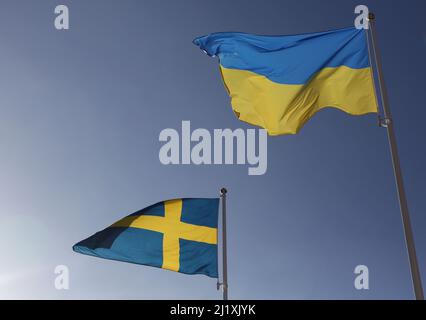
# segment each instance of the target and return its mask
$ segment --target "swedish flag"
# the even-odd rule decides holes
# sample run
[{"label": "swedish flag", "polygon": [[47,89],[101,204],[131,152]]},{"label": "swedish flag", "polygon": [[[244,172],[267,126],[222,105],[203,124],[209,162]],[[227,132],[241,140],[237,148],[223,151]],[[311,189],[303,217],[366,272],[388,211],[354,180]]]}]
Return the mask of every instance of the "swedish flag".
[{"label": "swedish flag", "polygon": [[109,227],[74,245],[73,250],[79,253],[109,259],[157,267],[188,274],[203,274],[214,278],[218,278],[217,248],[218,212],[219,198],[186,198],[184,199],[176,199],[160,202],[132,214],[116,222]]}]

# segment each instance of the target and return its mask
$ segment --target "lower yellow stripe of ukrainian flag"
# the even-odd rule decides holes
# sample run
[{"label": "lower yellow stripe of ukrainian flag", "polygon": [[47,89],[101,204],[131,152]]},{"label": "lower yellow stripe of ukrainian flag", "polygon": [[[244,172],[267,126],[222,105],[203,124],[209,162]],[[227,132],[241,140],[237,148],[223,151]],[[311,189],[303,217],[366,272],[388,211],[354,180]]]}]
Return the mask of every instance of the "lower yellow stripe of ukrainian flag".
[{"label": "lower yellow stripe of ukrainian flag", "polygon": [[270,135],[296,134],[317,111],[327,107],[333,107],[353,115],[359,115],[378,112],[377,101],[375,95],[372,72],[371,68],[353,69],[345,66],[324,68],[310,79],[307,84],[282,84],[274,82],[262,75],[250,71],[235,69],[230,69],[220,66],[221,71],[224,82],[230,96],[233,109],[240,120],[265,128]]}]

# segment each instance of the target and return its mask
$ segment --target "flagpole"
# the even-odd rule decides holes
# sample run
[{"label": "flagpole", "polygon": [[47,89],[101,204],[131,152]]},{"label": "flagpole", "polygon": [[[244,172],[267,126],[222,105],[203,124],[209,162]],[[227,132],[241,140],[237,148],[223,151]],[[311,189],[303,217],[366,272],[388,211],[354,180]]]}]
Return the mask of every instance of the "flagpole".
[{"label": "flagpole", "polygon": [[223,294],[223,300],[228,300],[228,290],[227,267],[227,249],[226,226],[226,199],[227,189],[223,187],[220,191],[220,196],[222,200],[222,264],[223,262],[222,269],[222,283],[221,283]]},{"label": "flagpole", "polygon": [[398,195],[399,202],[406,244],[410,266],[412,281],[416,300],[424,300],[421,278],[417,258],[407,202],[403,181],[402,173],[397,148],[396,139],[394,131],[393,122],[389,105],[388,96],[384,80],[380,56],[376,42],[375,19],[375,15],[372,13],[369,14],[369,28],[371,32],[371,37],[372,49],[377,70],[377,74],[384,114],[384,119],[381,119],[380,124],[387,129],[388,137],[392,160],[393,168]]}]

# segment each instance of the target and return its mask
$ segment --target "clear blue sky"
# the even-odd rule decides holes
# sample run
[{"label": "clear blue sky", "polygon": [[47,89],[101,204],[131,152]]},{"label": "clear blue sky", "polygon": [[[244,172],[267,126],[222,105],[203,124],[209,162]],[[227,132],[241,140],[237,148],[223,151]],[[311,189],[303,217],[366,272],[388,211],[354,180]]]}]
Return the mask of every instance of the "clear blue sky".
[{"label": "clear blue sky", "polygon": [[[230,297],[236,299],[412,299],[409,270],[385,129],[377,128],[375,115],[353,117],[333,109],[322,110],[295,136],[269,137],[268,142],[268,172],[262,176],[248,176],[246,166],[163,166],[158,159],[160,131],[165,128],[180,128],[181,120],[190,120],[193,128],[251,128],[235,118],[221,80],[216,61],[202,54],[191,40],[197,36],[220,31],[238,31],[260,34],[289,34],[318,31],[351,26],[355,4],[367,4],[376,14],[379,41],[394,119],[420,266],[426,284],[426,179],[425,122],[426,26],[424,1],[303,1],[224,1],[22,1],[2,0],[0,6],[0,217],[0,249],[2,257],[0,268],[0,298],[50,298],[61,299],[90,298],[219,299],[215,280],[201,276],[190,276],[148,267],[92,258],[74,253],[71,245],[130,213],[161,200],[178,197],[215,197],[223,185],[229,188],[228,224]],[[57,31],[54,27],[54,6],[65,3],[70,8],[70,31]],[[353,285],[355,265],[366,264],[370,271],[370,291],[356,291]],[[54,288],[54,269],[60,263],[70,268],[70,291],[59,291]]]}]

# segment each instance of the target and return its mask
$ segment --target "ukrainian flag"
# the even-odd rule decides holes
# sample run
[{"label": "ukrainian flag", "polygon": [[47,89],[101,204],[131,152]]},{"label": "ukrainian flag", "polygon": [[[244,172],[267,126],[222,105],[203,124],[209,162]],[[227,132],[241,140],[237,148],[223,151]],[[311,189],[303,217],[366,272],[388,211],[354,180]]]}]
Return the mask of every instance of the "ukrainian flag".
[{"label": "ukrainian flag", "polygon": [[76,252],[97,257],[157,267],[188,274],[203,274],[214,278],[218,278],[217,245],[218,215],[219,198],[187,198],[163,201],[136,212],[116,222],[109,227],[74,245],[72,249]]},{"label": "ukrainian flag", "polygon": [[332,31],[284,36],[263,36],[240,33],[215,33],[194,39],[194,43],[211,56],[218,56],[222,76],[227,90],[231,98],[232,108],[240,120],[265,128],[270,135],[296,134],[315,113],[326,107],[333,107],[354,115],[378,112],[374,88],[373,75],[369,59],[366,35],[365,31],[354,28],[347,28]]}]

